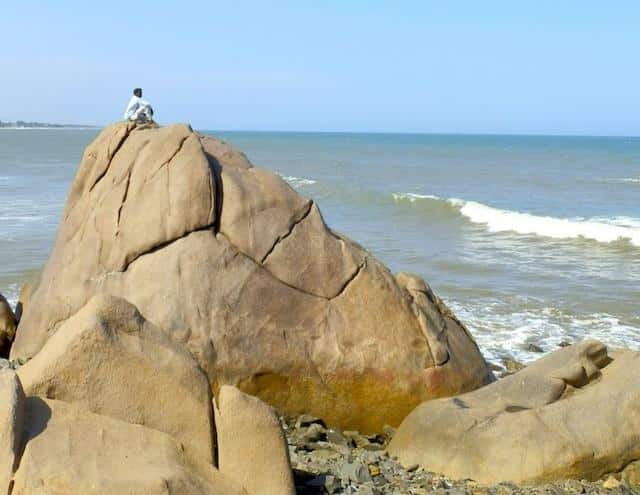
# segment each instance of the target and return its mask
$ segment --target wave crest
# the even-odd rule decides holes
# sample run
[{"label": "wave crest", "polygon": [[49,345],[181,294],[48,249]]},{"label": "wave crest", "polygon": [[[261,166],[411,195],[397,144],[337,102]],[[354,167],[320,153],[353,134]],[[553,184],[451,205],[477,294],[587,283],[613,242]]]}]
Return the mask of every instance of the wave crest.
[{"label": "wave crest", "polygon": [[491,233],[506,232],[513,232],[524,235],[534,235],[559,239],[572,239],[583,238],[605,243],[621,241],[629,241],[632,245],[640,247],[640,219],[627,217],[618,217],[608,218],[598,217],[590,219],[574,218],[560,218],[548,216],[541,216],[515,211],[500,209],[478,202],[454,198],[445,199],[431,195],[423,195],[411,193],[393,193],[395,201],[408,201],[413,202],[421,200],[445,202],[456,209],[472,223],[482,225]]},{"label": "wave crest", "polygon": [[307,185],[312,185],[317,183],[317,181],[312,179],[303,178],[292,176],[280,176],[293,187],[299,187]]},{"label": "wave crest", "polygon": [[629,183],[640,184],[640,177],[631,177],[627,178],[611,178],[603,179],[604,182],[617,183]]}]

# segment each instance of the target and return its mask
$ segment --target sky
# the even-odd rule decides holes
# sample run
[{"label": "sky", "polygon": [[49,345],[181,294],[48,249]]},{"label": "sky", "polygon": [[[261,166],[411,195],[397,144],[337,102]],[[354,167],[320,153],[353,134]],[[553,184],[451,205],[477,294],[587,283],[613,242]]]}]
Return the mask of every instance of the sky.
[{"label": "sky", "polygon": [[423,0],[223,1],[60,1],[1,0],[0,29],[0,120],[25,120],[100,125],[120,119],[133,87],[141,86],[153,105],[159,123],[190,122],[197,129],[387,132],[548,134],[640,136],[640,0],[531,0],[435,1]]}]

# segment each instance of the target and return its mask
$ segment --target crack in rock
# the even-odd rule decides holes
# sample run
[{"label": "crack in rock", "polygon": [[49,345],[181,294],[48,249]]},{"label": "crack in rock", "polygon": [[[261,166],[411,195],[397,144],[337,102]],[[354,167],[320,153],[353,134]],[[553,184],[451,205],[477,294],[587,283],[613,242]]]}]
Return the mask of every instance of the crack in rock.
[{"label": "crack in rock", "polygon": [[365,256],[364,260],[360,264],[354,272],[345,282],[337,294],[327,299],[331,300],[340,296],[345,292],[348,287],[360,274],[367,264],[368,257]]},{"label": "crack in rock", "polygon": [[307,205],[301,217],[293,222],[288,231],[283,235],[278,236],[274,242],[272,246],[264,256],[260,262],[263,264],[267,261],[267,259],[273,252],[279,244],[291,235],[296,227],[301,223],[310,215],[314,202],[313,200],[310,200]]},{"label": "crack in rock", "polygon": [[121,214],[126,201],[128,196],[129,189],[133,167],[128,173],[126,180],[125,191],[121,203],[120,207],[119,207],[117,212],[116,233],[116,237],[120,234],[119,227],[121,218]]},{"label": "crack in rock", "polygon": [[111,165],[114,159],[128,138],[135,128],[135,127],[131,129],[127,128],[127,129],[120,141],[119,141],[110,157],[106,166],[103,172],[97,178],[93,184],[89,189],[89,192],[92,192],[97,185],[104,177],[108,172]]},{"label": "crack in rock", "polygon": [[159,166],[150,176],[145,179],[145,183],[152,179],[162,169],[166,166],[170,164],[173,159],[179,154],[183,147],[186,141],[192,135],[187,135],[180,141],[176,150],[171,156],[171,157]]},{"label": "crack in rock", "polygon": [[109,273],[114,273],[118,272],[122,273],[126,272],[133,263],[137,261],[142,257],[156,252],[168,246],[169,245],[186,237],[193,233],[211,230],[213,234],[213,224],[210,223],[202,227],[197,228],[186,232],[179,236],[165,241],[160,242],[152,246],[148,249],[138,254],[130,260],[126,262],[122,270]]}]

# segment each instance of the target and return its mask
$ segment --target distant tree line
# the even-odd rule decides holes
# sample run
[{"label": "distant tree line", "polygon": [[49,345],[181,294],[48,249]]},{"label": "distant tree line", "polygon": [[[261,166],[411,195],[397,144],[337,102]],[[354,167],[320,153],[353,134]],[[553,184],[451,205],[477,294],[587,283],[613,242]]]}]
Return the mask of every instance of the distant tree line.
[{"label": "distant tree line", "polygon": [[19,120],[12,122],[4,121],[0,120],[0,128],[69,128],[86,127],[90,126],[72,125],[56,124],[36,122],[32,122]]}]

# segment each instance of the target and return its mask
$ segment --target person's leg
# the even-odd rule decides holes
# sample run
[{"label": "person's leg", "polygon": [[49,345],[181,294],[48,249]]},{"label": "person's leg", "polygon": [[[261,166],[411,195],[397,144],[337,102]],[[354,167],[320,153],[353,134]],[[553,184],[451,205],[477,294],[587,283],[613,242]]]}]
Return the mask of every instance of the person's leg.
[{"label": "person's leg", "polygon": [[152,122],[153,120],[153,112],[150,106],[146,105],[145,105],[142,110],[142,114],[146,122]]},{"label": "person's leg", "polygon": [[148,105],[144,105],[139,108],[136,111],[133,115],[131,119],[132,120],[139,123],[146,123],[152,121],[152,111]]},{"label": "person's leg", "polygon": [[135,122],[139,122],[142,120],[143,116],[144,107],[140,106],[133,114],[130,118],[130,120]]}]

